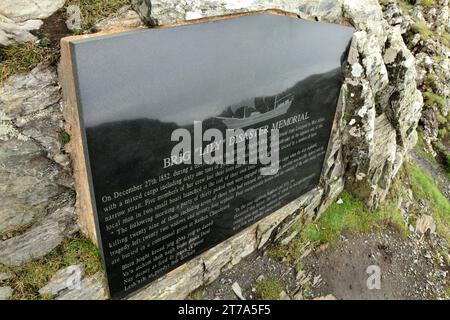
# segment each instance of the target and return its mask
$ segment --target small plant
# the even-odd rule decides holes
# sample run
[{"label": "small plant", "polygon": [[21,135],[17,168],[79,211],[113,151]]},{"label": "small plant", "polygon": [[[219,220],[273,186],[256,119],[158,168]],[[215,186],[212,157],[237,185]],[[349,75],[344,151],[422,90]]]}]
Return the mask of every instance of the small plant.
[{"label": "small plant", "polygon": [[436,5],[436,1],[434,0],[422,0],[420,1],[420,5],[421,5],[426,8],[431,8]]},{"label": "small plant", "polygon": [[69,134],[67,132],[63,131],[64,132],[60,132],[58,136],[59,138],[59,142],[60,140],[61,145],[65,145],[70,142],[71,138]]},{"label": "small plant", "polygon": [[283,283],[279,280],[273,277],[269,277],[256,284],[256,289],[260,296],[262,300],[278,300],[280,297],[281,292],[285,289],[284,288]]},{"label": "small plant", "polygon": [[415,33],[419,34],[421,38],[421,40],[425,41],[429,39],[432,34],[432,32],[424,22],[420,21],[416,21],[412,26],[412,31]]},{"label": "small plant", "polygon": [[406,13],[413,9],[414,7],[413,3],[412,5],[408,0],[398,0],[398,4],[402,11],[406,12]]},{"label": "small plant", "polygon": [[295,267],[296,271],[300,271],[304,270],[305,266],[303,262],[300,262],[296,264]]},{"label": "small plant", "polygon": [[199,290],[197,290],[193,292],[188,295],[187,300],[204,300],[203,292]]},{"label": "small plant", "polygon": [[424,101],[426,106],[431,107],[435,105],[440,109],[442,109],[445,105],[445,101],[443,97],[441,97],[441,96],[429,91],[423,93]]}]

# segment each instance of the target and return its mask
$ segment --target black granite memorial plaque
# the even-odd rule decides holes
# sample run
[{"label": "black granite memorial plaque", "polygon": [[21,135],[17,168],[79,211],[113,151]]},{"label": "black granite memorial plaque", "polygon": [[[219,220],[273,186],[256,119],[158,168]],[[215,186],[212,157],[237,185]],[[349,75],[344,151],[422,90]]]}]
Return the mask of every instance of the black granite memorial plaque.
[{"label": "black granite memorial plaque", "polygon": [[[103,256],[111,298],[121,298],[126,296],[297,198],[318,184],[333,122],[342,81],[341,66],[354,30],[340,25],[317,23],[274,14],[257,14],[175,27],[134,31],[71,41],[71,52],[86,162],[100,248]],[[179,159],[171,156],[172,148],[180,142],[171,140],[172,134],[176,129],[184,129],[191,134],[192,156],[217,155],[241,138],[248,148],[250,136],[236,136],[230,140],[226,138],[225,129],[279,129],[279,171],[272,175],[261,175],[262,163],[248,164],[206,164],[206,158],[199,164],[178,163],[188,152],[183,148]],[[211,128],[218,129],[225,139],[202,139],[202,133]]]}]

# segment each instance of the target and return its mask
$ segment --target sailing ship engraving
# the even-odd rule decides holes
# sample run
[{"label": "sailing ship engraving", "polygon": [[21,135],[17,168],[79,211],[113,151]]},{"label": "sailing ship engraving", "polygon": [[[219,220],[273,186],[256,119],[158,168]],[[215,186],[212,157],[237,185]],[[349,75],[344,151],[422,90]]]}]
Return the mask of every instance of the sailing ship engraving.
[{"label": "sailing ship engraving", "polygon": [[248,107],[244,107],[244,113],[243,117],[215,117],[220,120],[226,125],[228,129],[237,129],[251,126],[258,123],[265,121],[284,114],[288,111],[293,102],[294,98],[293,94],[289,94],[280,98],[276,97],[272,110],[262,113],[258,111],[252,111],[247,117],[246,111]]}]

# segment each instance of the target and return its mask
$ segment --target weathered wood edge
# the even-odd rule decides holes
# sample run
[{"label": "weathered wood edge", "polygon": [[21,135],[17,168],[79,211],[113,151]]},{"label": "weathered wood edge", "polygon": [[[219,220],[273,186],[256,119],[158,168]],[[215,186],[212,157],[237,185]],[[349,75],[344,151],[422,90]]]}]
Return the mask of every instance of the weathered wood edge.
[{"label": "weathered wood edge", "polygon": [[61,42],[61,60],[58,68],[58,72],[63,94],[64,103],[63,112],[65,120],[65,130],[70,134],[71,140],[66,146],[66,150],[71,156],[77,201],[76,202],[76,211],[80,228],[83,234],[96,244],[98,245],[93,210],[89,185],[88,171],[86,167],[86,161],[82,138],[83,135],[80,122],[80,116],[78,106],[72,61],[71,56],[70,39],[64,38]]}]

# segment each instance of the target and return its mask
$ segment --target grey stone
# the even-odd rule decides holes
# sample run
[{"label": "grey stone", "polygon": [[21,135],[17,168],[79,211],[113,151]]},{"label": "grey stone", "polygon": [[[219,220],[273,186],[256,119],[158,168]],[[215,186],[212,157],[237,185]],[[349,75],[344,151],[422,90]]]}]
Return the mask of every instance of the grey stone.
[{"label": "grey stone", "polygon": [[62,147],[57,134],[62,131],[64,127],[64,122],[60,105],[58,104],[54,104],[43,110],[35,113],[29,116],[18,118],[14,121],[17,128],[24,136],[31,138],[36,141],[48,152],[52,154],[58,153]]},{"label": "grey stone", "polygon": [[155,25],[157,24],[157,20],[155,20],[152,16],[152,10],[151,12],[152,6],[152,0],[131,0],[131,4],[133,8],[139,15],[144,23],[151,25]]},{"label": "grey stone", "polygon": [[0,300],[8,300],[12,296],[13,292],[12,288],[10,287],[0,287]]},{"label": "grey stone", "polygon": [[337,23],[344,23],[345,21],[343,14],[343,6],[344,0],[300,0],[298,2],[299,10],[309,15],[314,17],[320,21],[327,21]]},{"label": "grey stone", "polygon": [[10,279],[11,277],[9,274],[5,273],[0,273],[0,282]]},{"label": "grey stone", "polygon": [[30,140],[26,141],[22,141],[17,139],[12,139],[7,141],[0,141],[0,200],[3,205],[0,209],[0,232],[28,225],[34,220],[45,215],[48,204],[51,199],[67,191],[67,186],[63,186],[68,173],[64,172],[61,167],[44,156],[43,151],[36,143]]},{"label": "grey stone", "polygon": [[39,20],[29,20],[22,22],[16,22],[0,14],[0,46],[7,46],[18,43],[35,41],[38,39],[29,31],[34,31],[39,29],[42,26],[43,22]]},{"label": "grey stone", "polygon": [[21,22],[32,19],[45,19],[51,15],[59,9],[63,7],[65,0],[41,0],[37,1],[33,0],[2,0],[0,3],[0,14],[5,16],[17,22]]},{"label": "grey stone", "polygon": [[82,28],[82,15],[80,7],[76,5],[71,5],[67,6],[66,11],[67,16],[66,23],[67,28],[72,31],[81,30]]},{"label": "grey stone", "polygon": [[105,19],[101,21],[95,25],[95,31],[104,31],[114,29],[123,29],[143,27],[144,25],[139,15],[128,5],[126,5],[119,9],[118,12],[111,15]]},{"label": "grey stone", "polygon": [[107,298],[104,280],[103,276],[100,272],[90,277],[83,279],[79,287],[62,294],[56,300],[104,300]]},{"label": "grey stone", "polygon": [[240,286],[237,282],[234,282],[232,286],[232,289],[236,296],[241,300],[246,300],[243,295],[242,292],[242,290]]},{"label": "grey stone", "polygon": [[84,265],[73,265],[62,269],[55,273],[48,283],[44,287],[39,290],[39,294],[44,295],[51,295],[55,296],[64,291],[69,290],[80,288],[82,282],[82,278],[84,270]]},{"label": "grey stone", "polygon": [[424,214],[417,219],[416,223],[415,232],[419,233],[424,234],[428,231],[431,233],[435,233],[436,231],[436,224],[432,216]]},{"label": "grey stone", "polygon": [[65,237],[77,231],[76,225],[74,219],[74,211],[73,194],[66,195],[70,199],[64,199],[65,204],[54,204],[57,208],[44,219],[34,225],[24,233],[0,243],[0,263],[12,267],[18,266],[29,261],[45,256],[62,242]]},{"label": "grey stone", "polygon": [[0,87],[0,200],[3,205],[0,209],[0,232],[25,227],[45,216],[47,208],[52,199],[73,187],[73,179],[70,175],[70,171],[50,159],[61,153],[61,145],[58,138],[58,133],[63,130],[64,125],[60,103],[61,97],[55,70],[44,65],[40,65],[30,72],[9,77]]},{"label": "grey stone", "polygon": [[4,117],[15,118],[33,114],[57,103],[61,98],[56,71],[52,68],[41,64],[35,68],[29,73],[10,76],[0,88],[0,109]]},{"label": "grey stone", "polygon": [[283,290],[280,294],[279,300],[291,300],[290,296]]}]

